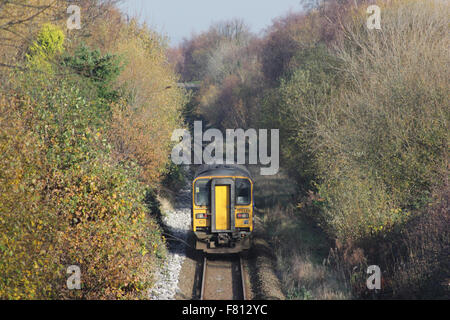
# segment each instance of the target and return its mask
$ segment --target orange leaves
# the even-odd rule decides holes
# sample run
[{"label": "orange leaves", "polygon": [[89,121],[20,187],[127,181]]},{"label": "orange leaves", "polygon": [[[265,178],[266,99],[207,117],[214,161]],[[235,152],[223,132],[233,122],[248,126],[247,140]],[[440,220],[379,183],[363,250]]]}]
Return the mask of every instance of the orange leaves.
[{"label": "orange leaves", "polygon": [[130,94],[129,102],[122,101],[112,107],[112,120],[109,137],[120,159],[128,159],[136,162],[142,167],[141,176],[147,183],[154,184],[158,182],[159,176],[167,161],[170,150],[170,140],[173,130],[180,126],[180,111],[185,101],[184,93],[176,86],[177,78],[167,60],[165,53],[165,44],[160,36],[146,27],[138,25],[136,21],[132,21],[128,24],[124,23],[118,36],[118,40],[110,49],[115,54],[124,57],[124,69],[117,79],[117,86],[124,86]]},{"label": "orange leaves", "polygon": [[[177,78],[165,58],[165,45],[158,35],[134,22],[126,24],[115,9],[106,8],[105,17],[114,19],[116,26],[103,18],[92,18],[92,38],[85,38],[90,44],[102,42],[102,50],[128,58],[125,69],[115,85],[126,90],[129,103],[125,103],[125,98],[112,107],[112,122],[110,126],[109,107],[91,95],[93,89],[88,81],[64,80],[56,76],[47,82],[35,80],[33,74],[16,76],[10,85],[18,90],[9,96],[0,93],[0,223],[0,298],[14,299],[33,298],[76,298],[99,299],[136,298],[150,285],[149,271],[156,256],[161,256],[164,246],[158,226],[147,214],[148,208],[143,204],[145,185],[142,180],[156,184],[168,158],[170,138],[173,129],[179,126],[179,112],[184,102],[184,93],[176,87]],[[79,265],[82,273],[82,291],[67,290],[65,269],[72,264]],[[31,7],[20,9],[13,1],[2,8],[7,12],[18,13],[21,9],[31,11]],[[8,58],[19,55],[0,47],[0,58]],[[17,26],[16,30],[37,31],[42,24],[31,27]],[[76,45],[77,37],[69,33],[67,45]]]},{"label": "orange leaves", "polygon": [[[57,143],[44,144],[42,140],[47,141],[48,136],[39,131],[35,132],[35,128],[43,124],[35,117],[43,108],[32,103],[23,107],[18,100],[0,96],[0,150],[2,154],[0,161],[0,274],[0,298],[14,299],[75,298],[109,299],[122,298],[136,298],[139,294],[136,288],[145,288],[149,286],[148,272],[151,261],[163,246],[152,246],[161,240],[157,225],[146,217],[147,208],[141,203],[144,193],[144,185],[137,181],[137,167],[131,166],[125,167],[112,160],[107,152],[96,144],[85,144],[83,151],[93,154],[87,160],[61,165],[61,154],[68,157],[81,149],[75,148],[58,149]],[[82,290],[78,292],[67,290],[65,269],[72,264],[79,265],[82,271]],[[58,141],[63,130],[57,127],[51,137]],[[21,116],[25,107],[29,110],[27,118]]]}]

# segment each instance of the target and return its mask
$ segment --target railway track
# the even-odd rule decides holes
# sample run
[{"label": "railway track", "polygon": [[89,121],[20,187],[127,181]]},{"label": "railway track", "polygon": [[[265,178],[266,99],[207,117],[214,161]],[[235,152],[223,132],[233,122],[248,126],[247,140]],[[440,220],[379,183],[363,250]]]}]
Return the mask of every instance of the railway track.
[{"label": "railway track", "polygon": [[246,300],[245,275],[243,268],[242,258],[238,255],[228,255],[230,256],[210,257],[204,256],[203,265],[203,270],[201,280],[201,291],[200,300]]}]

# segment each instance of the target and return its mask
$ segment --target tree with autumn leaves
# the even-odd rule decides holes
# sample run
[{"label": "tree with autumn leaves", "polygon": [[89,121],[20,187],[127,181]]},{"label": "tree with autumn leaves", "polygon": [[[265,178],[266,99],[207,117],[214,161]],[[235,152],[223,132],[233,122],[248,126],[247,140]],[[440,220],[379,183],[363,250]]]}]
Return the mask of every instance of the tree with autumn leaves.
[{"label": "tree with autumn leaves", "polygon": [[[169,171],[170,133],[181,124],[180,112],[185,102],[185,93],[175,85],[179,79],[165,57],[166,43],[160,35],[134,20],[129,21],[114,7],[114,1],[82,1],[82,30],[66,30],[67,1],[0,1],[1,12],[0,19],[0,76],[2,83],[0,98],[0,148],[2,155],[0,162],[0,274],[0,297],[6,299],[66,299],[71,298],[96,299],[146,298],[147,289],[153,285],[152,271],[165,253],[164,239],[155,218],[158,212],[153,205],[155,191]],[[82,275],[82,290],[69,290],[66,284],[69,265],[79,265]]]},{"label": "tree with autumn leaves", "polygon": [[[298,216],[321,228],[340,253],[333,255],[336,268],[356,297],[362,297],[367,291],[362,280],[367,263],[379,264],[386,279],[386,291],[389,297],[411,297],[410,292],[422,297],[429,295],[444,296],[449,267],[446,253],[449,249],[449,233],[440,227],[449,223],[449,213],[442,209],[448,206],[448,86],[448,3],[444,1],[393,0],[377,2],[381,11],[381,30],[367,29],[368,8],[374,1],[329,0],[324,2],[306,1],[312,7],[302,12],[291,12],[275,19],[260,37],[244,32],[245,36],[229,39],[212,26],[209,30],[185,40],[172,56],[178,63],[178,69],[186,81],[199,81],[200,85],[190,112],[219,128],[276,128],[280,130],[280,147],[281,165],[298,184],[297,199],[293,205]],[[297,238],[284,236],[293,228],[302,229],[302,219],[295,219],[287,211],[274,221],[275,239],[286,239],[277,261],[285,261],[289,288],[301,296],[310,289],[302,287],[306,281],[293,274],[297,246],[302,240],[300,231]],[[280,220],[292,222],[284,230]]]}]

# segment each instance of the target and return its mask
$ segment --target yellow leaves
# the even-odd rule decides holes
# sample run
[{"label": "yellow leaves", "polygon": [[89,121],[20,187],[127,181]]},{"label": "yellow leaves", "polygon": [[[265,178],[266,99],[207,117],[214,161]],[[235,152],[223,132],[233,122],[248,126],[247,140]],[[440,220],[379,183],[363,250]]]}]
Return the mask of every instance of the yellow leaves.
[{"label": "yellow leaves", "polygon": [[368,227],[371,232],[373,233],[377,233],[383,231],[383,229],[386,229],[382,226],[384,225],[378,226],[369,225]]},{"label": "yellow leaves", "polygon": [[183,91],[176,86],[176,78],[170,66],[166,63],[166,59],[161,41],[148,29],[130,25],[124,27],[115,53],[127,57],[127,64],[118,79],[118,85],[126,84],[130,91],[134,93],[133,106],[121,105],[113,107],[113,120],[110,137],[117,150],[123,153],[123,157],[135,159],[143,168],[142,175],[149,183],[157,182],[161,170],[165,165],[170,149],[169,143],[172,131],[179,126],[180,113],[185,97]]},{"label": "yellow leaves", "polygon": [[392,213],[397,214],[403,211],[402,210],[401,208],[391,208],[390,210]]},{"label": "yellow leaves", "polygon": [[96,185],[94,181],[92,181],[91,183],[90,181],[90,185],[89,183],[92,192],[98,191],[97,190],[97,189]]},{"label": "yellow leaves", "polygon": [[[39,123],[34,119],[36,110],[48,112],[45,107],[39,108],[28,101],[17,103],[0,95],[0,170],[2,174],[0,182],[0,209],[7,208],[7,214],[0,215],[0,274],[11,283],[8,288],[0,287],[0,298],[73,298],[73,293],[61,289],[61,275],[65,276],[66,264],[79,264],[83,271],[83,283],[93,290],[80,293],[82,298],[124,298],[135,297],[134,287],[146,288],[140,284],[148,282],[147,276],[152,255],[163,249],[158,244],[161,240],[156,223],[146,216],[146,209],[141,202],[144,185],[136,179],[138,175],[118,165],[116,159],[102,153],[99,158],[91,157],[88,161],[68,165],[56,157],[48,160],[49,148],[59,148],[57,155],[82,155],[92,151],[76,148],[78,140],[88,141],[93,135],[92,144],[100,144],[98,138],[111,138],[111,133],[105,129],[88,128],[75,136],[66,138],[67,144],[58,146],[61,137],[57,135],[61,128],[56,124]],[[150,181],[156,181],[170,151],[167,142],[173,129],[177,126],[178,112],[183,103],[183,92],[176,87],[175,76],[165,61],[164,49],[160,42],[151,38],[152,34],[136,26],[138,34],[118,34],[121,39],[119,48],[114,53],[129,52],[130,62],[119,84],[127,82],[137,90],[137,105],[125,107],[124,113],[114,110],[115,122],[112,137],[124,142],[127,158],[135,159],[144,167],[145,175]],[[46,133],[37,137],[32,131],[38,126]],[[69,107],[70,103],[62,102],[61,107]],[[128,290],[121,290],[120,285],[126,285]],[[52,114],[45,118],[56,120]],[[134,165],[133,170],[138,171],[140,167]],[[31,192],[30,183],[36,189]],[[92,153],[101,151],[93,148]],[[35,198],[31,197],[36,194],[42,196]]]}]

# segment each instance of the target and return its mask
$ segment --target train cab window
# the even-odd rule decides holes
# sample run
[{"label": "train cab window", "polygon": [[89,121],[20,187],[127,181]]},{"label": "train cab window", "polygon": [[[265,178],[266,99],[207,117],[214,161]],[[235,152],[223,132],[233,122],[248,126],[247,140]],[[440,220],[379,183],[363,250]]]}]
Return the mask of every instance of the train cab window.
[{"label": "train cab window", "polygon": [[204,179],[200,180],[198,180],[195,184],[195,204],[199,206],[209,206],[210,204],[210,195],[211,185],[210,180]]},{"label": "train cab window", "polygon": [[246,205],[250,204],[251,200],[251,186],[249,180],[245,179],[236,179],[235,187],[236,191],[236,205]]}]

